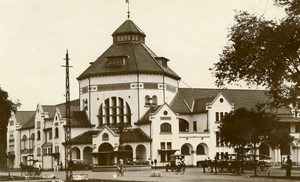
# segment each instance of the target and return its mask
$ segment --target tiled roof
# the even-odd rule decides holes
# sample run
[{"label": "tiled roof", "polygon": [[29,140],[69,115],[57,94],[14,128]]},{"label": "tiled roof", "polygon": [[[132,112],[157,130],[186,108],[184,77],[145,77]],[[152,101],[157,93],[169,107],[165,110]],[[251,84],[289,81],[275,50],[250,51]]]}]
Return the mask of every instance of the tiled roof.
[{"label": "tiled roof", "polygon": [[75,111],[71,113],[71,126],[74,127],[91,127],[95,125],[91,125],[89,121],[85,111]]},{"label": "tiled roof", "polygon": [[[62,117],[65,117],[66,115],[66,106],[65,102],[60,104],[54,105],[42,105],[43,110],[44,112],[48,112],[49,118],[54,118],[55,112],[56,112],[56,108],[60,110]],[[80,103],[79,99],[74,100],[70,101],[70,110],[71,112],[75,111],[79,111],[80,109]]]},{"label": "tiled roof", "polygon": [[[154,52],[147,47],[144,43],[140,42],[136,42],[128,41],[129,42],[114,43],[94,62],[76,79],[81,80],[89,77],[96,76],[103,76],[121,74],[162,74],[173,78],[179,80],[180,78],[174,71],[167,66],[166,67],[161,65],[156,58],[158,57]],[[130,20],[126,20],[113,34],[113,36],[120,34],[137,34],[146,35]],[[116,66],[106,66],[109,60],[107,59],[111,57],[127,57],[125,64]]]},{"label": "tiled roof", "polygon": [[192,108],[193,102],[198,100],[199,102],[195,109],[201,111],[203,108],[205,98],[215,97],[221,92],[230,102],[234,104],[234,108],[237,109],[243,107],[247,109],[251,109],[257,104],[261,102],[265,103],[271,101],[264,90],[255,90],[233,89],[218,89],[186,88],[179,88],[178,92],[172,101],[170,105],[171,108],[174,112],[182,114],[190,114],[193,112],[188,109]]},{"label": "tiled roof", "polygon": [[211,103],[214,100],[216,96],[212,96],[210,97],[200,98],[195,100],[194,105],[192,109],[192,112],[195,113],[202,113],[206,111],[206,105],[207,103]]},{"label": "tiled roof", "polygon": [[34,119],[35,121],[35,115],[33,115],[28,121],[23,124],[19,130],[33,129],[35,126]]},{"label": "tiled roof", "polygon": [[[176,79],[180,79],[180,77],[172,70],[168,67],[164,67],[157,62],[155,58],[156,56],[148,47],[143,44],[139,43],[133,43],[129,42],[131,43],[114,44],[107,49],[99,58],[80,75],[77,79],[81,80],[82,79],[92,76],[99,76],[121,74],[135,74],[139,73],[150,74],[161,74],[169,76]],[[107,57],[112,57],[115,56],[124,56],[128,57],[125,64],[118,66],[107,66],[108,61]]]},{"label": "tiled roof", "polygon": [[33,115],[34,117],[35,111],[17,111],[15,115],[17,123],[19,123],[20,126],[23,126]]},{"label": "tiled roof", "polygon": [[92,137],[93,135],[97,135],[99,132],[100,131],[92,130],[90,131],[88,131],[77,136],[71,139],[71,144],[92,144]]},{"label": "tiled roof", "polygon": [[145,142],[150,142],[151,140],[151,138],[143,131],[139,128],[134,128],[136,129],[130,129],[126,131],[123,132],[122,141],[123,142],[128,143]]},{"label": "tiled roof", "polygon": [[131,34],[140,34],[145,36],[145,34],[134,22],[130,20],[127,20],[111,35],[116,36],[114,35],[126,34],[130,33]]},{"label": "tiled roof", "polygon": [[134,123],[138,125],[148,124],[150,123],[149,116],[151,114],[156,112],[160,107],[159,104],[158,106],[152,107],[150,107],[148,111],[145,113],[141,119],[136,122],[138,123]]}]

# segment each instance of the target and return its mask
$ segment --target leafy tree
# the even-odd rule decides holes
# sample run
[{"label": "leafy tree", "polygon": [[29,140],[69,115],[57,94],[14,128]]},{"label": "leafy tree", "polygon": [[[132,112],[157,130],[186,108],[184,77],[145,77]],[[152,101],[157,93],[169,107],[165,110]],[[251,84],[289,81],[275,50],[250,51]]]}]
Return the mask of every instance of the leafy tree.
[{"label": "leafy tree", "polygon": [[[256,145],[264,141],[268,136],[272,129],[272,125],[276,120],[276,116],[266,111],[265,107],[260,104],[255,107],[254,109],[248,110],[244,108],[237,109],[236,111],[232,112],[225,116],[221,123],[220,128],[222,140],[228,145],[237,149],[238,153],[238,156],[243,156],[244,150],[246,146],[254,147],[254,154],[256,157]],[[254,171],[256,176],[256,159],[255,162],[255,169]],[[237,171],[239,174],[239,169]]]},{"label": "leafy tree", "polygon": [[295,104],[300,91],[300,0],[274,0],[275,5],[285,8],[286,16],[278,20],[267,20],[262,16],[256,16],[245,11],[241,11],[234,17],[235,23],[231,28],[228,35],[229,41],[228,45],[224,47],[222,54],[221,53],[219,62],[214,64],[212,70],[216,78],[216,84],[223,87],[225,83],[236,83],[243,80],[249,85],[255,85],[267,87],[270,95],[275,99],[273,103],[277,106],[283,104]]},{"label": "leafy tree", "polygon": [[292,142],[294,138],[291,136],[289,130],[283,127],[279,127],[281,126],[278,124],[274,126],[266,141],[273,149],[278,148],[280,149],[281,158],[282,160],[282,155],[285,148],[286,147],[290,147],[290,145]]},{"label": "leafy tree", "polygon": [[1,89],[1,86],[0,89],[0,164],[4,165],[6,162],[6,141],[7,127],[9,119],[11,116],[11,112],[15,112],[16,111],[18,106],[20,106],[20,103],[14,103],[10,100],[8,98],[8,93],[5,91]]}]

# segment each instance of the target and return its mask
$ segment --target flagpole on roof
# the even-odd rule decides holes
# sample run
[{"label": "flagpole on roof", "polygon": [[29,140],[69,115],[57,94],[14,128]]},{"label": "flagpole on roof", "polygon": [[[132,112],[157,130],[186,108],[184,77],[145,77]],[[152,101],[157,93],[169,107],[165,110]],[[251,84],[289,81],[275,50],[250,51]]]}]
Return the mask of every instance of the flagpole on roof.
[{"label": "flagpole on roof", "polygon": [[127,14],[129,14],[127,16],[129,20],[130,18],[130,11],[129,4],[129,0],[126,0],[126,2],[128,5],[128,10]]}]

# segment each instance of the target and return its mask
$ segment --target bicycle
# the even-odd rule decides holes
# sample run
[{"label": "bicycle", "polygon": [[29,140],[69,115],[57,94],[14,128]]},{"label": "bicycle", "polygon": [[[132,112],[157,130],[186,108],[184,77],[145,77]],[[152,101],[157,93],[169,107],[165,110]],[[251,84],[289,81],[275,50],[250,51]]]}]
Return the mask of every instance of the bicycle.
[{"label": "bicycle", "polygon": [[185,164],[181,164],[177,165],[177,167],[175,171],[176,176],[179,172],[182,176],[185,172]]}]

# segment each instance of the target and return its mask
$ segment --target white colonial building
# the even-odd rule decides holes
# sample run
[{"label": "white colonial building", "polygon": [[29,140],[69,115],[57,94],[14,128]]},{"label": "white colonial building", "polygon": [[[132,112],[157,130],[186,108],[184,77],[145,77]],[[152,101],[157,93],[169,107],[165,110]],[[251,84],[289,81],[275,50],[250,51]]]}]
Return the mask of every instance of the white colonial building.
[{"label": "white colonial building", "polygon": [[[185,161],[187,165],[196,165],[196,161],[217,157],[221,158],[227,153],[234,153],[234,150],[222,145],[220,141],[218,125],[225,114],[242,107],[250,109],[260,102],[270,101],[263,90],[204,89],[200,88],[179,88],[180,77],[168,66],[169,59],[157,55],[146,46],[145,39],[146,35],[134,22],[128,19],[112,34],[113,44],[78,77],[80,95],[78,100],[71,101],[71,151],[73,159],[83,159],[99,166],[113,165],[120,156],[137,163],[146,164],[155,159],[158,161],[157,166],[164,166],[169,159],[171,154],[178,153],[185,155]],[[34,113],[26,121],[15,118],[10,119],[15,123],[8,125],[8,152],[12,152],[15,157],[11,159],[14,167],[18,167],[19,162],[28,163],[32,160],[40,160],[44,168],[53,168],[54,160],[62,161],[65,167],[65,131],[66,123],[65,104],[51,105],[42,105],[38,104]],[[291,154],[293,161],[298,165],[300,158],[300,120],[294,117],[291,110],[281,110],[281,121],[290,131],[295,138],[293,144],[283,155]],[[257,153],[271,156],[274,162],[280,161],[280,152],[278,148],[274,150],[265,144],[261,144]],[[125,147],[121,151],[120,143]]]}]

